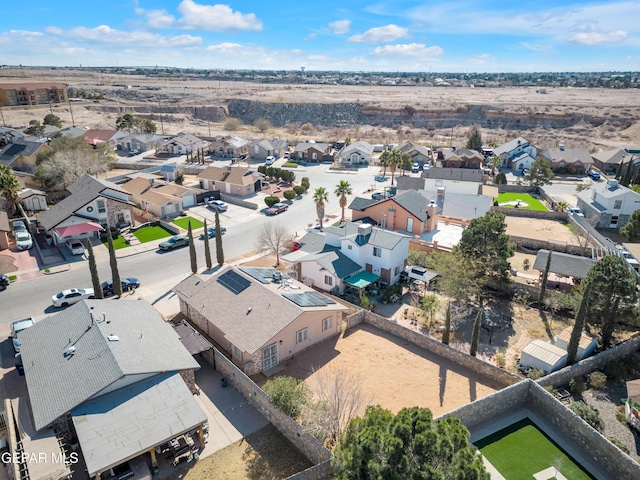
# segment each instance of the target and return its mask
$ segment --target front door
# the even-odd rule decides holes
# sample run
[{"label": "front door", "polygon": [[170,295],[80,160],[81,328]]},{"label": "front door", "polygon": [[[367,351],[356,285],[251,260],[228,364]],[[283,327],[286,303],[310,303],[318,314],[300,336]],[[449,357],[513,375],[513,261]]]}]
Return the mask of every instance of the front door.
[{"label": "front door", "polygon": [[263,349],[263,371],[272,368],[278,364],[278,358],[277,343],[268,346]]},{"label": "front door", "polygon": [[414,219],[412,218],[408,218],[407,221],[407,232],[412,232],[413,230],[413,225]]}]

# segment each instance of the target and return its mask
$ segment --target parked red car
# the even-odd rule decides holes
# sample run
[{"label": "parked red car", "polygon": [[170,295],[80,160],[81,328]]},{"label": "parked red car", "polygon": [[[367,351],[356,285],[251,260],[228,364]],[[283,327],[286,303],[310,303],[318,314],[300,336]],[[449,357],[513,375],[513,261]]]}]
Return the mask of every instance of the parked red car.
[{"label": "parked red car", "polygon": [[268,215],[276,215],[287,210],[288,209],[288,205],[283,203],[276,203],[270,208],[266,211],[267,216]]}]

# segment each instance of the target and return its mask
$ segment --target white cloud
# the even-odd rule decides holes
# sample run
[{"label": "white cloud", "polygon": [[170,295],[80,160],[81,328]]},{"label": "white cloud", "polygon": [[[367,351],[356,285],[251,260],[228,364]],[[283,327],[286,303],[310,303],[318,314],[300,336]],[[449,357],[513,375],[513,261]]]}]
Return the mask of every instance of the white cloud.
[{"label": "white cloud", "polygon": [[216,45],[212,45],[205,48],[209,51],[214,51],[220,53],[227,53],[240,52],[246,48],[239,44],[226,42]]},{"label": "white cloud", "polygon": [[376,56],[387,55],[399,56],[418,57],[435,57],[443,54],[444,50],[438,46],[426,47],[425,44],[417,43],[412,43],[410,44],[403,44],[387,45],[383,47],[376,47],[371,53]]},{"label": "white cloud", "polygon": [[72,39],[78,41],[85,41],[108,45],[127,45],[143,47],[184,47],[200,45],[202,41],[201,37],[189,35],[165,36],[143,31],[123,31],[113,29],[106,25],[101,25],[95,28],[77,27],[69,30],[65,30],[57,27],[49,27],[45,29],[45,33],[66,39]]},{"label": "white cloud", "polygon": [[175,23],[175,17],[167,13],[163,10],[150,10],[143,13],[147,18],[147,22],[149,27],[156,29],[164,29],[171,28]]},{"label": "white cloud", "polygon": [[339,35],[348,33],[351,25],[351,20],[337,20],[339,21],[332,22],[328,24],[329,29],[335,34]]},{"label": "white cloud", "polygon": [[576,34],[568,38],[567,42],[571,44],[582,45],[598,45],[615,43],[619,43],[623,41],[627,38],[627,32],[619,29],[618,31],[606,32],[607,33],[594,31],[582,32]]},{"label": "white cloud", "polygon": [[263,27],[262,24],[253,13],[244,14],[240,12],[232,10],[230,6],[222,4],[210,5],[205,5],[197,4],[192,0],[183,0],[178,7],[178,11],[183,15],[177,22],[177,26],[187,29],[212,30],[215,31],[240,30],[261,31]]},{"label": "white cloud", "polygon": [[318,34],[314,32],[309,34],[305,37],[304,36],[304,40],[310,40],[316,37],[317,35]]},{"label": "white cloud", "polygon": [[409,29],[392,24],[390,24],[385,26],[372,28],[368,30],[364,33],[351,36],[348,40],[349,42],[358,43],[384,43],[393,41],[400,38],[404,38],[408,36],[408,30]]},{"label": "white cloud", "polygon": [[481,65],[495,62],[495,57],[492,55],[488,53],[484,53],[467,59],[467,63],[477,65]]}]

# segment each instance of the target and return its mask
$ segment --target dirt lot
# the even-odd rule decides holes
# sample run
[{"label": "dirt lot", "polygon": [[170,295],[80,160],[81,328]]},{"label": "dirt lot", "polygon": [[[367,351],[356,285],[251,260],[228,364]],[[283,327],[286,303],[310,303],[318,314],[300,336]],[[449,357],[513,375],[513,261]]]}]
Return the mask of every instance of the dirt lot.
[{"label": "dirt lot", "polygon": [[537,219],[533,222],[531,218],[523,217],[506,216],[506,220],[507,228],[506,233],[510,235],[525,237],[545,241],[553,241],[557,243],[565,243],[573,245],[579,245],[577,237],[566,225],[561,222],[552,220]]}]

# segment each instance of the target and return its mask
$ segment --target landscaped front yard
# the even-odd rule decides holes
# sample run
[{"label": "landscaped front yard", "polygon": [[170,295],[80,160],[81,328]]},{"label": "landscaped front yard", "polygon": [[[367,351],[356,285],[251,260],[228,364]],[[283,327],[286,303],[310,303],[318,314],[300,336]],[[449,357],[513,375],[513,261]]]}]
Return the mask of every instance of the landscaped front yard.
[{"label": "landscaped front yard", "polygon": [[204,222],[189,216],[185,217],[179,217],[175,219],[172,223],[184,229],[184,230],[188,230],[189,221],[193,230],[204,227]]},{"label": "landscaped front yard", "polygon": [[[113,238],[113,242],[114,250],[116,250],[128,247],[129,245],[125,240],[123,236],[121,235],[116,236],[118,237]],[[104,239],[102,243],[108,248],[108,241],[104,235]]]},{"label": "landscaped front yard", "polygon": [[174,235],[173,233],[161,226],[145,226],[133,232],[133,234],[141,243],[145,243]]},{"label": "landscaped front yard", "polygon": [[534,197],[525,193],[509,192],[500,193],[497,199],[498,205],[505,208],[517,208],[540,211],[549,211],[542,202]]}]

